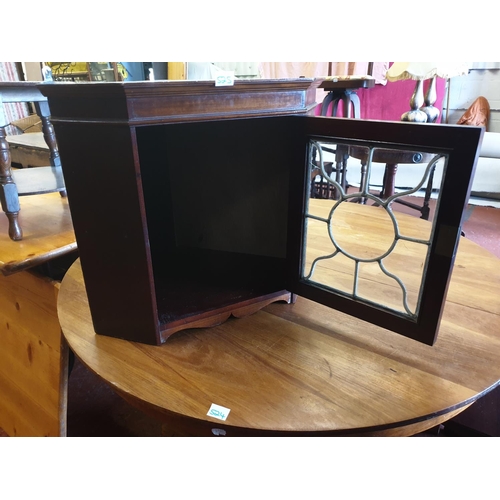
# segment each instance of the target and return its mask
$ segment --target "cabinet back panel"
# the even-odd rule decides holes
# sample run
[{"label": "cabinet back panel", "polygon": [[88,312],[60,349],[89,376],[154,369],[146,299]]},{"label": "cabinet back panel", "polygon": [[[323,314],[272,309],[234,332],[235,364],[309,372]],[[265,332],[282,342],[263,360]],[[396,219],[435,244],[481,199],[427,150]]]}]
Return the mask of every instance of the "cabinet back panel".
[{"label": "cabinet back panel", "polygon": [[270,118],[167,125],[137,130],[142,178],[152,253],[165,254],[175,249],[194,248],[286,258],[289,176],[290,165],[298,159],[291,157],[292,148],[288,146],[293,137],[287,121]]}]

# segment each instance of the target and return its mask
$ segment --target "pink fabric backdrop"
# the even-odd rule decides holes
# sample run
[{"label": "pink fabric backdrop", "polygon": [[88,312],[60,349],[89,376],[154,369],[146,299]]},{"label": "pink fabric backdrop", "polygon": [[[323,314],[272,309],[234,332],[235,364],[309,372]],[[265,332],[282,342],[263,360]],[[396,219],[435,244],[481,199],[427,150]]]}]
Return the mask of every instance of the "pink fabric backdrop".
[{"label": "pink fabric backdrop", "polygon": [[[371,89],[360,89],[357,91],[360,101],[360,113],[362,119],[400,121],[401,115],[410,110],[410,106],[409,102],[415,88],[416,82],[413,80],[401,80],[403,81],[387,82],[385,85],[377,84]],[[436,82],[437,98],[434,106],[438,108],[440,113],[436,123],[441,123],[441,114],[443,107],[443,101],[445,96],[446,80],[438,77]],[[431,80],[425,80],[423,85],[424,89],[424,96]],[[316,114],[320,115],[321,105],[316,108]],[[340,110],[336,114],[340,114]]]},{"label": "pink fabric backdrop", "polygon": [[[414,90],[416,82],[412,80],[404,80],[395,82],[387,82],[386,86],[380,85],[376,85],[371,89],[361,89],[357,92],[360,99],[360,106],[361,118],[365,119],[386,120],[400,121],[402,114],[410,110],[410,106],[409,102]],[[437,121],[440,122],[446,83],[444,79],[438,78],[436,82],[437,95],[437,99],[434,105],[441,111]],[[428,87],[430,80],[424,81],[424,95]]]}]

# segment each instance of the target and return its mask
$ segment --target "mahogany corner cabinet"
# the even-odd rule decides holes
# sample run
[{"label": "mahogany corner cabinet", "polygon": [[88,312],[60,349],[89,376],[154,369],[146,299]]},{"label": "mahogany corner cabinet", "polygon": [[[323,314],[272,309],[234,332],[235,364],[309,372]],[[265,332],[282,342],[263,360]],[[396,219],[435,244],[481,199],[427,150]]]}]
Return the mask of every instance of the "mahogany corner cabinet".
[{"label": "mahogany corner cabinet", "polygon": [[[193,82],[56,83],[39,85],[50,105],[95,333],[159,346],[178,330],[219,324],[231,315],[241,317],[275,301],[291,302],[297,294],[432,346],[436,339],[482,134],[480,127],[373,121],[313,116],[316,89],[320,81],[300,78],[292,80],[237,80],[233,86],[217,87],[213,81]],[[370,178],[378,162],[395,163],[391,158],[406,158],[423,170],[416,185],[387,196],[375,193]],[[425,187],[437,196],[434,218],[427,222],[398,212],[394,207]],[[319,213],[312,202],[315,171],[335,189]],[[371,236],[352,232],[367,215],[380,219],[380,228]],[[363,180],[346,188],[336,174],[348,168],[353,181]],[[315,247],[315,238],[323,238],[331,248],[323,253]],[[405,274],[409,266],[421,270],[417,282]],[[345,232],[358,244],[348,248]]]}]

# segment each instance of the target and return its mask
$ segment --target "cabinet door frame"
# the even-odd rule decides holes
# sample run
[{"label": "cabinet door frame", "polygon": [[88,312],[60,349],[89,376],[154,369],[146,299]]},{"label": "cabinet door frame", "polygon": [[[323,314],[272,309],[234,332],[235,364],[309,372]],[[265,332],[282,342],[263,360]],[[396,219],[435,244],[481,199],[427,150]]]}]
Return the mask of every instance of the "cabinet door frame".
[{"label": "cabinet door frame", "polygon": [[363,145],[392,148],[402,148],[447,154],[447,165],[443,177],[439,205],[435,218],[426,270],[423,280],[417,317],[413,319],[395,312],[347,297],[301,279],[301,271],[305,254],[305,213],[309,187],[307,152],[303,156],[307,166],[300,172],[296,169],[291,177],[289,215],[289,237],[290,291],[304,297],[390,330],[428,345],[433,345],[436,340],[460,236],[464,213],[468,200],[484,130],[482,127],[468,127],[452,125],[407,123],[318,117],[301,117],[304,137],[303,146],[307,151],[310,140],[329,142],[342,141]]}]

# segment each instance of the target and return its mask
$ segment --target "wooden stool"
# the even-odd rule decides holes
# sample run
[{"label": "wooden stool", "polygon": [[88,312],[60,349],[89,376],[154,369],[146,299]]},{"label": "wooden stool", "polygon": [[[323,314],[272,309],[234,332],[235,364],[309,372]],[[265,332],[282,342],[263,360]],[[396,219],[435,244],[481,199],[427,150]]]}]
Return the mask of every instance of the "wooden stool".
[{"label": "wooden stool", "polygon": [[[50,121],[50,112],[47,100],[37,88],[40,82],[0,82],[0,200],[2,208],[9,221],[9,237],[15,241],[22,240],[22,230],[18,221],[20,207],[19,196],[47,193],[58,191],[62,196],[66,196],[65,186],[61,168],[61,164],[53,127]],[[44,138],[50,150],[50,166],[31,169],[12,170],[11,159],[9,144],[6,138],[6,128],[9,124],[4,109],[4,103],[12,103],[15,102],[34,102],[36,112],[41,119]]]},{"label": "wooden stool", "polygon": [[[319,87],[329,91],[322,103],[320,115],[325,116],[336,117],[339,108],[339,104],[342,104],[342,112],[341,116],[345,118],[353,118],[357,119],[361,118],[360,103],[356,90],[360,88],[372,88],[375,84],[375,80],[370,77],[351,78],[349,77],[333,77],[324,81]],[[335,166],[330,162],[325,163],[325,170],[329,175],[335,172],[335,179],[345,192],[348,186],[347,177],[347,160],[349,156],[347,147],[339,145],[335,150],[325,148],[321,148],[325,151],[331,152],[335,154]],[[313,160],[313,170],[311,174],[311,197],[322,198],[328,198],[339,199],[339,194],[336,188],[326,181],[322,175],[319,166],[319,162]],[[317,183],[315,179],[318,174],[322,177]]]}]

